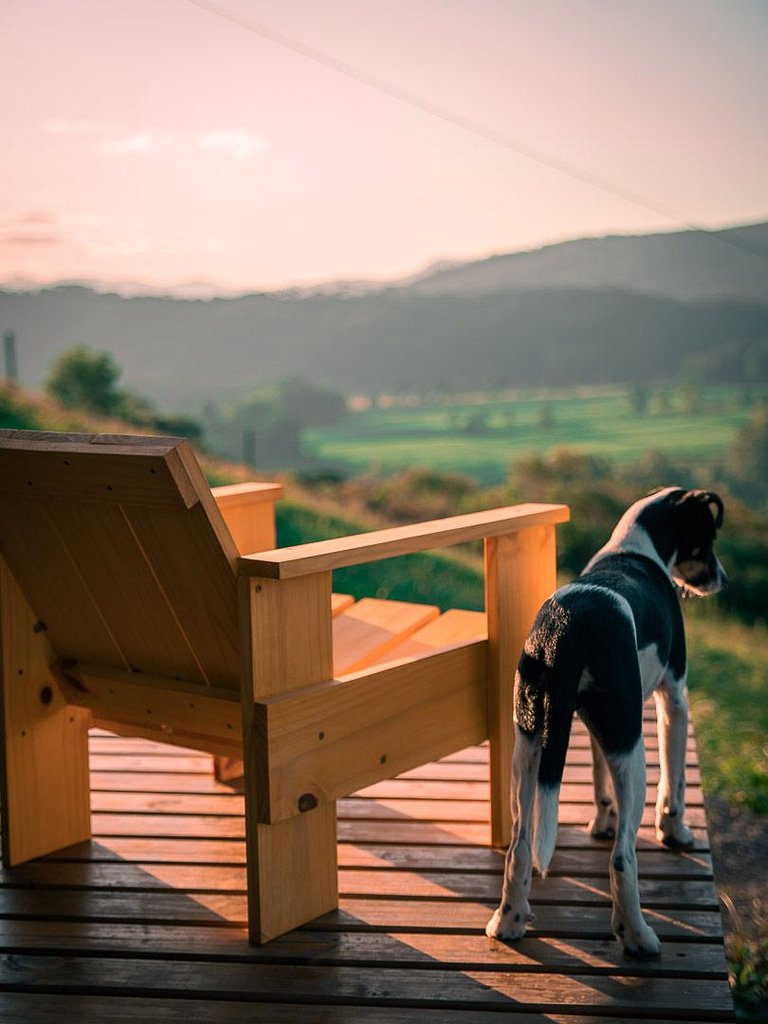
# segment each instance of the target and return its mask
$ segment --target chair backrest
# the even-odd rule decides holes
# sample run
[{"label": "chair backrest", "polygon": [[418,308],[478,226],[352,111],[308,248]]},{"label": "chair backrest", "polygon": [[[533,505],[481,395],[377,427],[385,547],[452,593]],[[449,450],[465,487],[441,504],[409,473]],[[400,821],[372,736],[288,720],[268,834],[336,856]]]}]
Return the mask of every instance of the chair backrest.
[{"label": "chair backrest", "polygon": [[0,430],[0,549],[59,658],[112,668],[133,670],[199,685],[239,690],[239,663],[236,548],[188,442],[182,439],[113,435],[61,434]]}]

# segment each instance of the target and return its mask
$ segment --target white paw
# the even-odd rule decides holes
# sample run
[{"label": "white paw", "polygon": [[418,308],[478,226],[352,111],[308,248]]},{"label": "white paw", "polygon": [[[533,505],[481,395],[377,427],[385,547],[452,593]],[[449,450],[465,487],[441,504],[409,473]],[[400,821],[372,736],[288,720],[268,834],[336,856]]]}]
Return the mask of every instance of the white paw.
[{"label": "white paw", "polygon": [[659,955],[661,950],[661,943],[653,930],[644,921],[635,927],[625,926],[621,920],[614,916],[612,923],[613,931],[621,944],[626,955],[638,958],[654,957]]},{"label": "white paw", "polygon": [[687,849],[693,846],[695,841],[692,831],[685,825],[681,815],[672,815],[663,812],[657,816],[656,829],[656,835],[659,842],[672,849]]},{"label": "white paw", "polygon": [[503,904],[495,910],[485,929],[486,935],[490,938],[502,941],[514,941],[521,938],[525,932],[527,923],[534,918],[526,901],[525,907],[516,909],[507,904]]}]

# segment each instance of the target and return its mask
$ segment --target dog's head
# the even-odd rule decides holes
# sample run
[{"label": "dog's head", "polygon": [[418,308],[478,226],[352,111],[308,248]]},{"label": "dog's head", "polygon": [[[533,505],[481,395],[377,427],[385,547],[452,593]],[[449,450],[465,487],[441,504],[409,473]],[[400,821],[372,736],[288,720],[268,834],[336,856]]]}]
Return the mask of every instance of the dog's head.
[{"label": "dog's head", "polygon": [[705,490],[686,490],[675,486],[655,492],[644,501],[637,517],[637,525],[643,528],[669,570],[674,582],[685,591],[702,597],[718,592],[726,581],[726,574],[714,551],[717,530],[722,526],[724,515],[723,501],[716,493]]}]

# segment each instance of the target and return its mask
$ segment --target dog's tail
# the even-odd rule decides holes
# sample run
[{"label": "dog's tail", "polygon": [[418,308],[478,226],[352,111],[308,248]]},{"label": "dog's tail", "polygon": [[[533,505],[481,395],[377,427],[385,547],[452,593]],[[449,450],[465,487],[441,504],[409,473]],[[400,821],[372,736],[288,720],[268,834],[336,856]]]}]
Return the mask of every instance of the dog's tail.
[{"label": "dog's tail", "polygon": [[554,597],[543,605],[525,645],[515,682],[515,719],[521,731],[540,745],[541,754],[538,766],[534,819],[533,853],[534,865],[541,874],[545,876],[555,850],[560,786],[563,774],[579,683],[585,664],[578,631],[574,628],[570,613]]}]

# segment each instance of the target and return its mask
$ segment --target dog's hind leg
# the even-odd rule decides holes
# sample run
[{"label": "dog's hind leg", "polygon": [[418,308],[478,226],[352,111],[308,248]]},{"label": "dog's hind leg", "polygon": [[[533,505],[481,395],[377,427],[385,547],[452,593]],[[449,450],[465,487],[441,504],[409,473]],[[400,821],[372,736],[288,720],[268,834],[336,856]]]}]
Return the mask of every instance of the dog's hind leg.
[{"label": "dog's hind leg", "polygon": [[645,921],[640,907],[636,851],[636,838],[645,805],[646,771],[644,745],[641,737],[629,753],[607,755],[617,801],[618,823],[609,869],[613,905],[612,928],[628,955],[642,957],[658,955],[661,947],[658,938]]},{"label": "dog's hind leg", "polygon": [[654,692],[658,726],[660,765],[661,769],[656,806],[656,835],[660,842],[671,848],[690,848],[694,843],[694,836],[684,823],[685,805],[685,766],[688,724],[688,708],[684,680],[677,682],[665,679],[661,687]]},{"label": "dog's hind leg", "polygon": [[616,830],[616,812],[607,761],[601,747],[594,737],[590,734],[593,764],[593,778],[596,813],[589,826],[590,833],[593,837],[601,839],[614,839]]},{"label": "dog's hind leg", "polygon": [[528,897],[530,890],[533,863],[532,850],[532,825],[534,801],[541,751],[541,740],[539,736],[528,737],[516,725],[514,750],[512,761],[512,783],[511,790],[513,823],[511,841],[506,854],[501,901],[484,930],[490,938],[505,940],[519,939],[524,934],[526,925],[532,918]]}]

